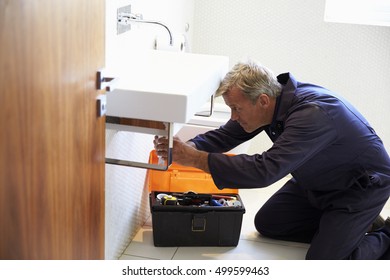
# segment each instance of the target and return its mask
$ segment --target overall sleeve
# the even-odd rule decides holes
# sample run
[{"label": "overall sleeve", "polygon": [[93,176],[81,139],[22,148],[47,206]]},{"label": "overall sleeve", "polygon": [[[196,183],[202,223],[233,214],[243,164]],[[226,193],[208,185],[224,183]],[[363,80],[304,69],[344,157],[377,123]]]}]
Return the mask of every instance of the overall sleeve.
[{"label": "overall sleeve", "polygon": [[208,152],[221,153],[227,152],[240,144],[251,139],[263,130],[263,127],[251,133],[245,132],[239,124],[235,121],[229,120],[226,124],[215,130],[212,130],[200,135],[199,135],[192,139],[189,140],[196,144],[197,149]]},{"label": "overall sleeve", "polygon": [[302,106],[288,117],[285,123],[284,131],[277,139],[269,150],[261,154],[251,155],[247,155],[227,156],[223,154],[210,153],[208,159],[209,169],[215,184],[219,189],[228,188],[258,188],[265,187],[277,181],[292,172],[336,140],[338,134],[337,129],[331,116],[314,104],[307,104]]}]

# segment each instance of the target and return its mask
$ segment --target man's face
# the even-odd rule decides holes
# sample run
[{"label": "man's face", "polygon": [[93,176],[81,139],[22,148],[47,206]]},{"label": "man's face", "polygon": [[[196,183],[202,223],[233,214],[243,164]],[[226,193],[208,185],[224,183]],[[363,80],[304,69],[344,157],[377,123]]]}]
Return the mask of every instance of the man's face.
[{"label": "man's face", "polygon": [[247,133],[252,132],[258,128],[262,126],[270,124],[272,120],[273,111],[273,107],[270,103],[274,104],[274,101],[264,94],[261,94],[258,98],[255,103],[254,103],[245,96],[241,89],[234,87],[226,94],[222,96],[225,102],[231,109],[231,120],[238,122]]}]

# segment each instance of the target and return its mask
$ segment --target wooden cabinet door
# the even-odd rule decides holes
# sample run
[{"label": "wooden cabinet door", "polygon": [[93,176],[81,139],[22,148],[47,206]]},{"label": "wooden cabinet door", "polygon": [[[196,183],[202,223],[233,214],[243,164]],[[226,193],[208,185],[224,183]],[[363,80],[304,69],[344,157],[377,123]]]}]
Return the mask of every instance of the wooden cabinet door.
[{"label": "wooden cabinet door", "polygon": [[78,0],[55,1],[49,0],[0,0],[0,205],[0,259],[104,259],[104,195],[105,119],[97,116],[96,96],[105,92],[96,91],[96,71],[104,66],[105,0],[82,1]]}]

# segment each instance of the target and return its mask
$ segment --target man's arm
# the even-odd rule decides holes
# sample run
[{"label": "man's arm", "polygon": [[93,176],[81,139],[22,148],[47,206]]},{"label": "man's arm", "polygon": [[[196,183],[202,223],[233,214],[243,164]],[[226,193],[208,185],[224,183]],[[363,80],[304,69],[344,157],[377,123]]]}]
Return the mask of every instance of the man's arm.
[{"label": "man's arm", "polygon": [[[209,173],[208,160],[208,153],[206,152],[197,150],[194,143],[190,141],[186,143],[182,141],[177,137],[174,137],[173,142],[173,148],[172,155],[173,161],[179,164],[187,166],[191,166],[202,170]],[[167,138],[163,137],[158,137],[156,136],[154,140],[154,144],[157,155],[162,157],[165,161],[167,158],[168,152],[168,142]]]}]

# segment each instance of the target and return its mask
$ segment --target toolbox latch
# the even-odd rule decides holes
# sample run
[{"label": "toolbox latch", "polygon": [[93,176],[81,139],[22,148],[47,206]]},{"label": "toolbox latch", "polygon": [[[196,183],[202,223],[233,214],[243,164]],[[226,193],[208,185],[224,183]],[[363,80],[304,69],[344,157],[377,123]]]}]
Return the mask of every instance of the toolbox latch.
[{"label": "toolbox latch", "polygon": [[192,231],[195,232],[201,232],[205,231],[206,225],[206,220],[205,216],[201,215],[194,215],[192,221]]}]

